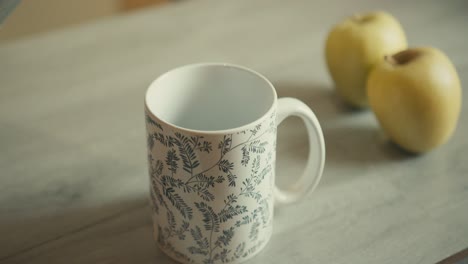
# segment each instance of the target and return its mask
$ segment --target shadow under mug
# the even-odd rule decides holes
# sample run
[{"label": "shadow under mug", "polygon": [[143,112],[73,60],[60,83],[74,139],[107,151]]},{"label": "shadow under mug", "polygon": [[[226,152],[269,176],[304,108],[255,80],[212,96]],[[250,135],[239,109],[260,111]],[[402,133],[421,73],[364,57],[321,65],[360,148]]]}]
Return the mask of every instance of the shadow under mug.
[{"label": "shadow under mug", "polygon": [[[157,244],[168,256],[182,263],[239,263],[251,258],[264,248],[272,234],[273,203],[287,204],[298,200],[317,186],[324,168],[325,148],[321,127],[312,111],[301,101],[291,98],[278,99],[273,85],[263,76],[247,68],[228,64],[208,63],[188,65],[167,72],[154,81],[147,90],[145,102],[150,189],[154,235]],[[275,186],[276,133],[278,124],[288,116],[298,116],[303,120],[308,131],[310,148],[308,161],[303,175],[287,189],[281,190]]]}]

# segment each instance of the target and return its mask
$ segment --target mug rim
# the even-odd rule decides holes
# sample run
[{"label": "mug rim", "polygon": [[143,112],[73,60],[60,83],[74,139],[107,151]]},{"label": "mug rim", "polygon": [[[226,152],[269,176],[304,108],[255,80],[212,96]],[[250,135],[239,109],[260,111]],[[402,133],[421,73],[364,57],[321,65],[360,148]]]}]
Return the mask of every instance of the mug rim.
[{"label": "mug rim", "polygon": [[[157,77],[157,78],[153,80],[146,90],[145,95],[144,102],[146,114],[162,123],[167,126],[183,131],[187,133],[196,134],[206,134],[210,135],[225,134],[229,134],[246,130],[251,127],[255,126],[259,123],[262,123],[276,108],[278,98],[276,90],[271,82],[263,75],[251,69],[244,66],[239,65],[230,63],[208,62],[204,62],[202,63],[197,63],[189,64],[170,69]],[[173,72],[178,70],[191,68],[208,67],[206,66],[226,67],[230,67],[245,72],[263,80],[270,88],[273,95],[273,101],[271,105],[268,109],[263,115],[256,119],[250,122],[240,126],[226,129],[216,130],[204,130],[192,129],[176,125],[169,122],[157,116],[152,112],[148,106],[148,98],[150,89],[154,86],[156,82],[163,78],[167,75]]]}]

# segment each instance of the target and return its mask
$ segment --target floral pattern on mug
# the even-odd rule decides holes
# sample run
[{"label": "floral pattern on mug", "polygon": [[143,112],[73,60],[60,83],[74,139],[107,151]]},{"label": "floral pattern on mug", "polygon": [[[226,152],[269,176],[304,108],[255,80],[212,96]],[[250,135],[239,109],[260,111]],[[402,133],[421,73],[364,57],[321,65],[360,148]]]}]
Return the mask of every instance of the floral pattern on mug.
[{"label": "floral pattern on mug", "polygon": [[253,125],[247,129],[229,134],[199,133],[175,129],[146,114],[149,171],[151,184],[150,192],[156,240],[162,250],[185,263],[216,263],[239,262],[244,260],[261,249],[268,240],[272,230],[274,173],[276,138],[276,113],[272,112],[259,123]]}]

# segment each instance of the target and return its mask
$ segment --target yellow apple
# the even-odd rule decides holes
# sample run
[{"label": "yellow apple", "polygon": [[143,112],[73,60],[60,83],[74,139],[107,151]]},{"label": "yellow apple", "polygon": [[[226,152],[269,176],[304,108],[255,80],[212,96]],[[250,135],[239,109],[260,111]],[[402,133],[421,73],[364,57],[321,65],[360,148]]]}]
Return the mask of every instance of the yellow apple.
[{"label": "yellow apple", "polygon": [[329,34],[326,43],[326,60],[328,68],[338,93],[345,101],[355,107],[367,107],[366,84],[368,74],[374,65],[382,60],[385,54],[392,54],[407,48],[407,43],[405,34],[399,22],[390,14],[383,12],[374,12],[366,14],[352,16],[334,27]]},{"label": "yellow apple", "polygon": [[408,49],[387,57],[373,69],[369,76],[367,84],[367,91],[370,105],[383,129],[393,141],[403,148],[411,152],[419,153],[428,151],[446,142],[455,131],[461,108],[461,85],[455,68],[447,56],[438,49],[426,47]]}]

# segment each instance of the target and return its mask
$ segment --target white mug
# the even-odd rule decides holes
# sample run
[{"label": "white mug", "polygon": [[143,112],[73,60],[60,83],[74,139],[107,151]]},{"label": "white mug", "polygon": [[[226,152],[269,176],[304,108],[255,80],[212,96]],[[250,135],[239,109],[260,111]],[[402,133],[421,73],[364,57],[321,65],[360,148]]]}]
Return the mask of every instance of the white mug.
[{"label": "white mug", "polygon": [[[184,263],[240,263],[254,256],[265,247],[272,234],[273,203],[291,203],[301,198],[316,187],[322,175],[325,157],[325,146],[321,128],[313,112],[301,101],[291,98],[278,99],[273,85],[263,76],[249,69],[237,65],[209,63],[184,66],[167,72],[154,81],[147,90],[145,104],[152,213],[155,240],[162,251],[177,261]],[[310,148],[308,162],[302,176],[285,191],[275,187],[276,132],[278,124],[288,116],[298,116],[303,120],[308,131]]]}]

